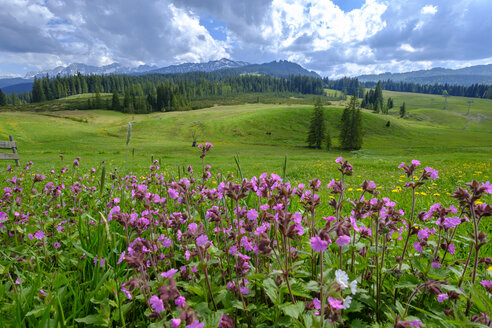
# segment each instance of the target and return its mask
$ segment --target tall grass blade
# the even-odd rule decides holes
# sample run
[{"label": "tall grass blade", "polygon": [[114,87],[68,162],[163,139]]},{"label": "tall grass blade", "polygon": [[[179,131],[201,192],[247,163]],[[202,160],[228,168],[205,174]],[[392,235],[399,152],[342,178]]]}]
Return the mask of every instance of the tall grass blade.
[{"label": "tall grass blade", "polygon": [[236,155],[234,157],[235,162],[238,169],[239,177],[240,175],[241,180],[243,180],[243,175],[240,163],[239,155],[237,152]]}]

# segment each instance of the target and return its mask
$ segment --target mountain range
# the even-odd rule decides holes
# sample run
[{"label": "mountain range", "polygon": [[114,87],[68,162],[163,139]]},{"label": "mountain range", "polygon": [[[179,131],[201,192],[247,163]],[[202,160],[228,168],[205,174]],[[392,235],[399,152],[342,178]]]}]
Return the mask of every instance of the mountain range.
[{"label": "mountain range", "polygon": [[358,76],[359,82],[374,82],[387,80],[391,80],[395,82],[404,82],[424,84],[445,84],[469,86],[473,84],[492,84],[492,64],[486,65],[479,65],[467,67],[459,69],[434,68],[427,70],[421,70],[403,73],[392,73],[388,72],[380,74],[364,75]]},{"label": "mountain range", "polygon": [[22,78],[0,78],[0,87],[4,93],[21,93],[31,90],[33,81],[35,77],[44,77],[47,75],[51,77],[59,76],[69,76],[79,74],[86,75],[95,74],[99,75],[120,74],[133,75],[156,74],[170,74],[185,73],[199,71],[205,72],[222,71],[230,75],[251,74],[255,74],[268,75],[280,77],[287,77],[291,75],[301,75],[313,77],[321,77],[315,72],[306,70],[301,66],[295,63],[287,61],[276,61],[260,64],[252,64],[241,61],[235,61],[224,58],[219,60],[202,63],[186,63],[159,68],[156,66],[143,65],[133,68],[124,66],[117,63],[98,67],[79,63],[74,63],[67,66],[59,66],[53,69],[36,72],[29,72]]}]

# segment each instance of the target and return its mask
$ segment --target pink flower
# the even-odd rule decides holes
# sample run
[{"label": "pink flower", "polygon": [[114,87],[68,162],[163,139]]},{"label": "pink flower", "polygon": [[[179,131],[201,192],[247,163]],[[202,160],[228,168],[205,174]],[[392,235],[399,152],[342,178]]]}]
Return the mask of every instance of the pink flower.
[{"label": "pink flower", "polygon": [[446,217],[444,220],[444,226],[449,229],[451,229],[460,224],[461,223],[461,219],[458,217]]},{"label": "pink flower", "polygon": [[42,296],[46,296],[47,295],[45,291],[44,293],[44,290],[40,289],[39,291]]},{"label": "pink flower", "polygon": [[181,320],[178,318],[174,319],[174,318],[169,322],[171,322],[171,326],[172,328],[176,328],[179,327],[180,323],[181,325]]},{"label": "pink flower", "polygon": [[431,267],[437,269],[441,268],[441,266],[439,262],[432,262]]},{"label": "pink flower", "polygon": [[249,293],[249,288],[247,287],[240,287],[240,290],[241,294],[246,295],[250,294]]},{"label": "pink flower", "polygon": [[350,243],[350,236],[342,235],[337,238],[336,242],[339,247],[341,247]]},{"label": "pink flower", "polygon": [[126,288],[122,286],[121,289],[121,290],[125,295],[128,299],[132,299],[132,295],[131,294]]},{"label": "pink flower", "polygon": [[163,278],[171,278],[179,271],[176,269],[171,269],[165,272],[162,272],[161,275]]},{"label": "pink flower", "polygon": [[420,166],[421,165],[420,161],[416,160],[412,160],[411,163],[412,165],[416,166]]},{"label": "pink flower", "polygon": [[124,251],[120,254],[119,261],[118,259],[117,264],[119,264],[124,260],[126,252]]},{"label": "pink flower", "polygon": [[430,167],[426,167],[424,170],[426,174],[429,174],[430,178],[434,180],[438,178],[439,178],[438,171]]},{"label": "pink flower", "polygon": [[331,296],[329,297],[328,298],[328,302],[331,307],[335,309],[343,309],[343,302],[340,300],[331,297]]},{"label": "pink flower", "polygon": [[314,298],[313,300],[314,308],[318,310],[321,308],[321,303],[319,299],[318,298]]},{"label": "pink flower", "polygon": [[197,246],[201,247],[206,245],[208,241],[208,239],[207,235],[203,235],[199,236],[196,240],[196,242]]},{"label": "pink flower", "polygon": [[328,243],[317,236],[310,238],[311,248],[316,251],[318,252],[322,252],[326,250]]},{"label": "pink flower", "polygon": [[418,242],[414,242],[413,246],[416,251],[420,253],[422,252],[422,247],[420,243]]},{"label": "pink flower", "polygon": [[256,209],[250,209],[247,213],[247,218],[250,220],[256,220],[258,217],[258,211],[257,213]]},{"label": "pink flower", "polygon": [[191,323],[191,324],[186,326],[185,328],[202,328],[204,327],[204,323],[200,323],[197,319],[195,322]]},{"label": "pink flower", "polygon": [[403,168],[405,165],[405,163],[403,162],[397,167],[399,168]]},{"label": "pink flower", "polygon": [[154,309],[156,313],[161,313],[164,309],[162,300],[158,297],[156,296],[152,296],[150,299],[150,303],[152,308]]},{"label": "pink flower", "polygon": [[342,157],[338,157],[335,161],[337,163],[342,163],[343,162],[343,158]]},{"label": "pink flower", "polygon": [[482,189],[483,187],[484,192],[488,194],[492,194],[492,183],[491,185],[489,181],[488,181],[484,183],[483,183],[480,188]]},{"label": "pink flower", "polygon": [[415,328],[420,328],[420,327],[422,324],[423,323],[417,320],[415,320],[411,322],[409,326]]},{"label": "pink flower", "polygon": [[445,293],[443,294],[439,294],[437,297],[437,301],[441,303],[442,302],[447,299],[448,299],[448,295]]},{"label": "pink flower", "polygon": [[177,199],[179,197],[179,193],[174,189],[170,188],[168,190],[169,196],[173,199]]},{"label": "pink flower", "polygon": [[455,245],[453,244],[449,244],[448,248],[448,252],[453,255],[454,253],[455,255]]},{"label": "pink flower", "polygon": [[44,232],[40,230],[36,231],[34,234],[34,238],[35,238],[39,240],[43,239],[45,236]]},{"label": "pink flower", "polygon": [[179,307],[181,308],[182,307],[185,305],[186,301],[185,297],[181,296],[180,296],[175,299],[175,304]]},{"label": "pink flower", "polygon": [[490,293],[492,293],[492,281],[484,280],[479,283]]}]

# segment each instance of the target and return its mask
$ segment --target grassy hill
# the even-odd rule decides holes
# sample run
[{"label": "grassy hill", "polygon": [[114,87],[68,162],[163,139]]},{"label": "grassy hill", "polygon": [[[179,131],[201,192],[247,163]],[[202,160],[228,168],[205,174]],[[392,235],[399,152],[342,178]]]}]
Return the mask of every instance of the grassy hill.
[{"label": "grassy hill", "polygon": [[[364,139],[363,150],[349,153],[335,149],[329,152],[312,150],[304,147],[312,106],[300,104],[248,104],[229,106],[217,106],[201,110],[140,115],[130,115],[112,111],[92,110],[64,110],[86,102],[88,95],[79,95],[38,105],[26,105],[23,112],[13,111],[0,113],[0,138],[5,139],[11,133],[18,142],[23,159],[40,160],[45,165],[55,158],[54,154],[63,153],[70,156],[81,156],[93,164],[103,160],[122,161],[126,155],[125,140],[127,123],[133,121],[133,135],[130,151],[135,147],[135,157],[130,156],[131,165],[146,166],[151,153],[173,166],[190,162],[194,164],[197,149],[192,148],[192,130],[196,131],[200,142],[209,141],[217,145],[215,151],[217,163],[229,168],[233,165],[232,156],[237,153],[241,155],[248,171],[255,166],[264,170],[269,169],[272,162],[280,163],[285,155],[296,160],[296,164],[307,164],[316,160],[325,160],[339,154],[346,156],[369,158],[373,160],[427,156],[433,158],[452,159],[466,154],[489,161],[492,147],[492,100],[474,99],[471,115],[466,116],[467,98],[453,97],[448,98],[448,110],[442,110],[443,100],[440,96],[390,92],[385,92],[385,97],[392,96],[397,107],[405,100],[408,111],[408,118],[402,119],[398,117],[396,108],[388,115],[378,115],[367,111],[363,112]],[[339,124],[344,102],[325,107],[325,118],[336,148],[338,144]],[[386,127],[388,120],[391,126]],[[55,111],[45,111],[50,108]]]}]

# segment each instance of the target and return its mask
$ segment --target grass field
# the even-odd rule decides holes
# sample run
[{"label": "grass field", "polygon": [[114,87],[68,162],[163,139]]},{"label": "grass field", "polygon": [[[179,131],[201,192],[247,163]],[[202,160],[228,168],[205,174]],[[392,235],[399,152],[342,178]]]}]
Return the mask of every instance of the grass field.
[{"label": "grass field", "polygon": [[[264,172],[282,173],[284,161],[287,156],[287,176],[290,180],[303,181],[317,177],[327,184],[337,172],[333,160],[340,155],[351,161],[357,174],[348,182],[353,184],[354,192],[363,179],[370,178],[383,187],[389,196],[398,200],[406,195],[398,189],[403,183],[397,164],[416,158],[426,165],[436,168],[440,173],[439,186],[449,192],[455,189],[457,184],[473,179],[490,180],[492,152],[492,100],[473,99],[471,115],[466,115],[468,98],[452,97],[448,98],[448,110],[442,110],[443,100],[440,96],[394,92],[385,92],[385,97],[392,96],[396,107],[387,115],[378,115],[367,111],[363,112],[364,142],[361,150],[349,152],[337,149],[340,120],[344,103],[337,102],[325,107],[325,117],[335,148],[329,151],[308,149],[305,142],[312,106],[301,104],[248,104],[229,106],[218,106],[200,110],[140,115],[132,115],[111,111],[94,110],[30,111],[14,111],[0,112],[0,140],[13,135],[18,143],[22,162],[33,160],[37,169],[47,170],[62,166],[58,154],[63,153],[68,166],[76,156],[82,157],[81,167],[97,167],[105,160],[109,167],[123,169],[127,154],[126,139],[127,122],[133,122],[132,138],[129,146],[128,171],[144,172],[151,163],[151,158],[158,159],[170,175],[176,175],[179,167],[190,165],[197,168],[201,166],[197,148],[191,147],[193,129],[198,136],[198,142],[212,142],[215,146],[207,159],[217,171],[239,175],[234,158],[238,154],[244,176],[258,175]],[[431,190],[422,200],[422,205],[429,205],[435,201],[450,202]],[[80,95],[61,101],[72,105],[85,103],[87,96]],[[404,100],[408,109],[408,118],[398,118],[397,108]],[[7,166],[6,160],[0,165]]]},{"label": "grass field", "polygon": [[[305,99],[291,98],[284,104],[245,103],[240,105],[216,106],[199,110],[141,115],[133,115],[104,110],[75,110],[92,95],[79,96],[0,112],[0,140],[7,140],[11,134],[17,141],[22,163],[33,161],[34,165],[27,171],[22,167],[9,172],[5,168],[14,162],[0,161],[0,180],[10,187],[14,176],[24,177],[25,202],[17,201],[29,210],[57,217],[48,221],[40,220],[26,229],[31,231],[38,223],[44,231],[47,225],[73,215],[54,205],[51,214],[46,211],[52,201],[33,190],[35,173],[46,174],[47,179],[66,184],[74,194],[80,181],[94,186],[94,192],[67,197],[68,207],[82,205],[78,221],[88,218],[86,235],[80,224],[73,237],[60,238],[60,268],[48,261],[46,247],[37,249],[35,239],[32,248],[17,245],[18,237],[4,234],[9,254],[2,252],[0,271],[12,270],[21,282],[5,281],[0,286],[0,327],[3,320],[22,321],[33,324],[42,318],[46,322],[87,323],[109,326],[112,321],[124,324],[126,316],[135,322],[148,322],[149,309],[142,294],[132,302],[119,299],[118,287],[132,275],[116,263],[125,242],[124,231],[114,220],[105,225],[91,220],[109,209],[110,199],[122,193],[122,206],[133,207],[139,205],[133,200],[125,200],[125,192],[98,182],[102,172],[124,171],[125,167],[137,176],[131,183],[150,183],[157,175],[149,170],[152,159],[161,161],[158,173],[169,179],[183,176],[186,165],[192,165],[198,177],[203,172],[199,149],[191,147],[193,131],[198,137],[198,143],[211,142],[215,147],[206,155],[206,163],[212,165],[210,185],[214,187],[223,179],[216,177],[218,173],[249,177],[266,172],[275,172],[294,185],[318,178],[322,182],[320,192],[321,205],[317,209],[317,226],[325,225],[321,217],[335,215],[327,200],[334,197],[327,186],[331,179],[340,177],[335,159],[341,155],[354,166],[354,174],[344,180],[347,186],[344,196],[350,199],[360,198],[362,190],[359,185],[365,180],[373,180],[382,197],[389,197],[409,220],[412,206],[411,190],[403,187],[408,180],[398,165],[416,158],[423,164],[418,169],[429,166],[439,171],[439,179],[427,181],[416,192],[415,212],[428,211],[430,206],[438,202],[447,207],[458,204],[450,195],[459,186],[474,179],[482,182],[490,181],[492,158],[492,101],[474,99],[470,116],[466,114],[468,98],[449,97],[447,110],[442,110],[443,98],[438,96],[391,92],[385,92],[385,97],[392,96],[396,107],[386,116],[363,111],[363,146],[361,150],[349,152],[338,149],[340,124],[344,103],[338,100],[325,107],[325,118],[334,146],[330,151],[306,149],[306,136],[313,106]],[[449,279],[456,284],[463,263],[469,251],[471,224],[463,224],[456,229],[456,268],[449,264],[454,271],[432,271],[432,279]],[[203,279],[197,286],[179,285],[191,305],[203,317],[212,316]],[[394,286],[399,280],[387,276],[403,243],[396,240],[387,260],[384,311],[402,311],[393,305]],[[44,262],[21,273],[14,270],[13,255],[42,254],[44,250]],[[374,298],[366,294],[373,286],[360,277],[361,289],[358,308],[370,314],[374,311]],[[268,312],[279,312],[269,304],[264,308],[258,307],[252,317],[260,323]],[[217,273],[210,294],[228,293]],[[367,324],[367,315],[356,311],[344,314],[359,324]],[[401,281],[402,303],[417,286]],[[30,286],[16,298],[8,296],[12,286],[24,284]],[[492,224],[488,217],[480,225],[480,229],[491,235]],[[407,107],[407,118],[398,118],[398,108],[404,100]],[[489,242],[480,251],[480,257],[492,256],[492,247]],[[221,310],[235,311],[225,298],[221,298]],[[126,148],[127,124],[133,124],[131,141]],[[414,254],[408,261],[417,267],[423,257]],[[416,227],[435,226],[433,220],[422,222],[415,220]],[[71,168],[65,176],[57,174],[62,166]],[[120,180],[108,177],[105,184],[120,184]],[[478,274],[483,278],[488,274],[481,263]],[[183,204],[173,203],[176,207],[169,211],[184,211]],[[491,203],[491,194],[482,196],[483,203]],[[79,168],[71,165],[78,155],[81,159]],[[191,210],[196,220],[203,207]],[[297,209],[302,202],[297,199],[290,204]],[[8,215],[16,218],[13,202]],[[283,326],[291,326],[289,319],[283,316]],[[405,276],[405,280],[416,280],[413,273]],[[432,304],[437,302],[422,296],[421,300]],[[303,256],[311,261],[307,247]],[[333,268],[337,266],[338,260],[328,264]],[[43,292],[41,299],[36,297],[38,290]],[[178,255],[178,261],[185,260],[185,255]],[[218,326],[207,321],[207,327]],[[340,267],[343,267],[340,247]],[[432,313],[442,313],[440,307]],[[442,321],[436,316],[433,323]],[[106,270],[104,259],[110,264]],[[55,232],[49,236],[55,240]],[[305,310],[301,302],[300,312]]]}]

